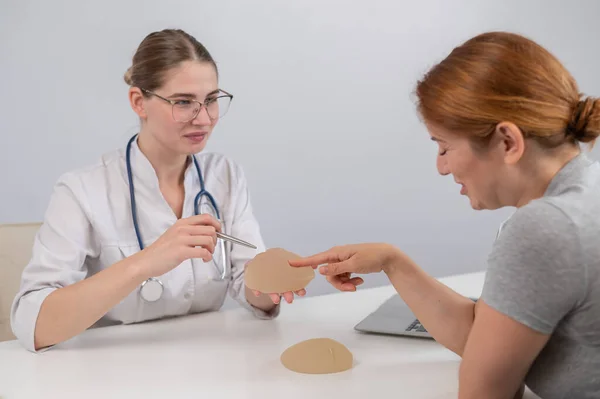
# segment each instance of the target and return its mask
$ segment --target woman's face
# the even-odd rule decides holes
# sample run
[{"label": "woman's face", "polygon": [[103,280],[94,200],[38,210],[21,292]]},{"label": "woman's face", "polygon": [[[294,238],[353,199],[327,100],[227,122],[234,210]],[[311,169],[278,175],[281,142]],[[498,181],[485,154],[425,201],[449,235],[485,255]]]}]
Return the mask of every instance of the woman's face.
[{"label": "woman's face", "polygon": [[475,150],[466,135],[460,135],[446,131],[440,128],[428,126],[432,140],[438,144],[437,167],[439,173],[443,175],[452,175],[455,181],[460,187],[460,194],[465,195],[469,198],[472,208],[477,210],[494,209],[504,206],[500,194],[504,185],[503,176],[504,161],[494,150]]},{"label": "woman's face", "polygon": [[[164,84],[152,92],[157,95],[147,95],[143,98],[143,113],[139,115],[142,117],[143,131],[151,135],[154,141],[160,143],[163,149],[178,155],[187,155],[197,153],[203,150],[218,120],[218,114],[209,115],[207,108],[203,106],[198,114],[193,119],[186,121],[187,117],[193,115],[193,111],[198,105],[189,100],[195,100],[205,104],[207,100],[214,99],[218,93],[218,82],[216,70],[213,65],[207,62],[187,61],[165,73]],[[174,106],[160,97],[178,102]]]}]

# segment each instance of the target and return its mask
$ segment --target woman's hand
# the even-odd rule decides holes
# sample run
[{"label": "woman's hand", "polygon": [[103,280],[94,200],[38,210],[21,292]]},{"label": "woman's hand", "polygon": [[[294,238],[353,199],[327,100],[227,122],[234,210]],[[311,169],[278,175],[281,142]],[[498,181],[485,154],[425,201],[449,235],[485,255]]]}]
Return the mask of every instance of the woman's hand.
[{"label": "woman's hand", "polygon": [[216,232],[221,230],[220,223],[209,214],[201,214],[179,220],[165,232],[153,243],[141,252],[143,261],[139,263],[143,269],[142,273],[148,277],[154,277],[162,275],[173,269],[186,260],[193,258],[201,258],[206,262],[211,260],[217,240]]},{"label": "woman's hand", "polygon": [[360,274],[377,273],[383,271],[387,271],[391,266],[394,259],[400,252],[392,246],[387,244],[357,244],[355,245],[336,246],[324,252],[308,257],[289,261],[289,264],[294,267],[313,267],[315,270],[318,266],[326,264],[318,270],[334,287],[341,291],[356,291],[357,287],[365,281],[359,277],[352,277],[353,273]]}]

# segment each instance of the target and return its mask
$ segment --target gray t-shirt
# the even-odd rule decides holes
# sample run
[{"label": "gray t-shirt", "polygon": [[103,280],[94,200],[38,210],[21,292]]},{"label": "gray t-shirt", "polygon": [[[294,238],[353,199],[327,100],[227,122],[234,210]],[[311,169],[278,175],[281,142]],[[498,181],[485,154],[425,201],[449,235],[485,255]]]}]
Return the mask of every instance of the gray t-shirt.
[{"label": "gray t-shirt", "polygon": [[518,209],[505,224],[495,243],[489,258],[485,282],[481,298],[494,309],[540,332],[552,335],[527,374],[525,384],[542,399],[567,398],[600,398],[600,165],[582,153],[567,164],[553,179],[543,196]]}]

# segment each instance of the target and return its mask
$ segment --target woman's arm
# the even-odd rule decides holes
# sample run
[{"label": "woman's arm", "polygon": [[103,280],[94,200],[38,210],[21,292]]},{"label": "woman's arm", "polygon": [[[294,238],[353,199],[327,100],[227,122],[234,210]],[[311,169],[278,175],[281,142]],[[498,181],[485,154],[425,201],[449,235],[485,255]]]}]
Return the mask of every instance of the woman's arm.
[{"label": "woman's arm", "polygon": [[77,178],[71,175],[61,179],[56,186],[47,211],[45,221],[35,237],[31,260],[23,272],[20,290],[14,300],[11,312],[11,322],[14,333],[27,349],[34,352],[73,337],[91,326],[148,278],[162,275],[189,258],[199,258],[210,259],[216,240],[216,230],[221,227],[216,220],[208,215],[201,215],[179,220],[153,243],[142,251],[105,269],[90,277],[86,266],[88,258],[97,258],[100,252],[86,206],[90,203],[85,198],[85,191]]},{"label": "woman's arm", "polygon": [[[579,240],[581,232],[568,215],[551,203],[541,200],[520,209],[514,214],[498,238],[488,259],[488,265],[482,295],[478,302],[478,311],[464,352],[459,375],[460,381],[460,398],[511,398],[523,383],[529,370],[559,324],[563,322],[573,309],[583,305],[588,290],[586,264],[583,256],[586,252]],[[546,364],[543,371],[560,369],[560,365]]]},{"label": "woman's arm", "polygon": [[[11,324],[14,334],[24,347],[33,352],[58,342],[49,331],[60,327],[63,323],[50,321],[48,316],[56,314],[59,319],[67,316],[58,309],[47,312],[48,307],[41,311],[43,303],[55,292],[85,279],[88,273],[85,259],[99,257],[100,250],[94,237],[93,230],[86,205],[85,190],[79,178],[72,173],[61,176],[55,186],[45,215],[45,219],[34,239],[31,259],[22,272],[20,289],[13,302],[11,310]],[[87,304],[73,303],[68,306],[90,306]],[[39,325],[41,332],[37,331]]]},{"label": "woman's arm", "polygon": [[395,247],[385,244],[362,244],[336,247],[315,256],[289,262],[292,266],[299,267],[325,265],[319,269],[333,286],[343,291],[354,291],[363,280],[358,277],[352,278],[352,273],[363,274],[384,271],[397,291],[435,340],[463,358],[460,369],[460,398],[521,398],[524,390],[524,377],[531,364],[549,337],[539,333],[495,311],[481,300],[475,303],[428,275],[406,255]]},{"label": "woman's arm", "polygon": [[483,300],[478,300],[478,312],[463,353],[459,373],[459,399],[494,398],[501,399],[520,398],[523,393],[523,382],[531,365],[549,339],[549,335],[538,332],[512,319],[488,306]]},{"label": "woman's arm", "polygon": [[388,247],[389,254],[389,260],[382,268],[399,294],[415,315],[435,340],[460,356],[462,356],[469,334],[474,322],[477,305],[470,299],[459,294],[426,273],[402,252],[392,247]]},{"label": "woman's arm", "polygon": [[402,254],[396,254],[397,259],[386,267],[385,271],[395,288],[428,331],[438,342],[462,357],[459,373],[459,399],[493,398],[502,399],[521,398],[524,391],[523,381],[531,365],[549,338],[550,335],[542,334],[496,311],[480,299],[476,304],[428,275],[420,268]]},{"label": "woman's arm", "polygon": [[90,277],[51,292],[42,303],[36,324],[34,341],[36,350],[52,345],[72,337],[88,328],[133,291],[148,278],[165,274],[186,260],[192,258],[210,259],[217,239],[215,231],[220,228],[217,220],[208,215],[199,215],[179,220],[148,247]]},{"label": "woman's arm", "polygon": [[89,278],[80,281],[68,286],[54,290],[46,298],[41,305],[35,328],[34,345],[36,351],[59,343],[77,335],[84,331],[97,321],[142,283],[146,278],[142,271],[140,252],[121,261]]},{"label": "woman's arm", "polygon": [[319,270],[333,286],[342,291],[353,291],[364,281],[359,277],[352,277],[352,273],[361,274],[385,272],[398,293],[411,309],[420,321],[436,340],[459,355],[462,355],[475,316],[476,306],[472,300],[457,293],[427,274],[400,250],[389,244],[361,244],[336,247],[317,255],[289,262],[292,267],[303,267],[310,266],[315,268],[325,263]]}]

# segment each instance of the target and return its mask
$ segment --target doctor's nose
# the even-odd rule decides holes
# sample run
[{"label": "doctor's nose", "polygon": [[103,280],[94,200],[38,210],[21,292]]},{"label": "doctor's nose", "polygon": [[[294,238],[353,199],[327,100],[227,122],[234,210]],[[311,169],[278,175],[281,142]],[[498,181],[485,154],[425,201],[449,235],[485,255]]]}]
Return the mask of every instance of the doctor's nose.
[{"label": "doctor's nose", "polygon": [[436,160],[438,173],[444,176],[448,175],[450,172],[448,167],[447,160],[442,155],[438,155]]},{"label": "doctor's nose", "polygon": [[203,104],[202,106],[196,117],[191,120],[192,124],[199,125],[211,125],[212,123],[212,119],[211,119],[205,106]]}]

